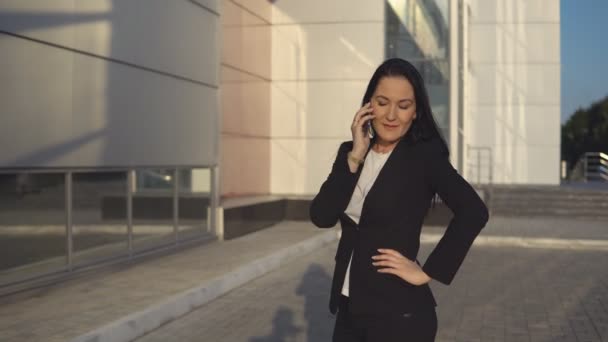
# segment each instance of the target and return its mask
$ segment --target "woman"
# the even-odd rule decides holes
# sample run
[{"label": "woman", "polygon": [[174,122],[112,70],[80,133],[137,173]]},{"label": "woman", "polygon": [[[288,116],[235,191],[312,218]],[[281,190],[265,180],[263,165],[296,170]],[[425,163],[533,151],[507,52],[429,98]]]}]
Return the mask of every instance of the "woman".
[{"label": "woman", "polygon": [[[436,303],[428,284],[432,278],[446,285],[450,284],[475,238],[488,220],[487,208],[474,190],[453,168],[448,159],[448,149],[433,118],[427,93],[422,78],[413,65],[404,60],[395,58],[382,63],[372,76],[363,99],[363,106],[356,114],[351,126],[353,140],[341,143],[330,174],[311,203],[310,218],[315,225],[321,228],[331,228],[340,220],[342,232],[338,246],[329,307],[331,314],[337,314],[332,341],[413,341],[417,342],[434,341],[437,329]],[[424,218],[436,193],[454,214],[443,236],[422,267],[417,260],[421,228]]]}]

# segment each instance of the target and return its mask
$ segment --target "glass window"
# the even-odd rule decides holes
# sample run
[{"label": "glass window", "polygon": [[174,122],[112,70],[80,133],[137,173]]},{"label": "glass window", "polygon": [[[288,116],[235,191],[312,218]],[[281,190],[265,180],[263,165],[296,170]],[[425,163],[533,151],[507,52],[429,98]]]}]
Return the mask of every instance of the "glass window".
[{"label": "glass window", "polygon": [[435,119],[447,141],[449,141],[449,44],[448,0],[387,0],[385,4],[386,16],[386,25],[385,29],[386,39],[386,58],[398,57],[410,61],[418,70],[421,74],[427,87]]}]

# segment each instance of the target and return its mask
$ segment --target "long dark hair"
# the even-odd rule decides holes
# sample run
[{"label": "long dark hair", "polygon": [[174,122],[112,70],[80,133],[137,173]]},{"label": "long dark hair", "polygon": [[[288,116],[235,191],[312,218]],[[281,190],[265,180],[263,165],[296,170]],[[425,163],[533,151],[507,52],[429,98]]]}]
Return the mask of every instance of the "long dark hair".
[{"label": "long dark hair", "polygon": [[[409,62],[400,58],[392,58],[383,62],[376,70],[370,80],[362,101],[362,106],[370,101],[377,87],[380,80],[384,77],[394,76],[407,78],[414,90],[417,116],[408,131],[404,137],[415,143],[421,140],[429,140],[435,138],[439,139],[444,149],[444,154],[449,155],[449,149],[433,117],[428,94],[422,77],[416,68]],[[375,142],[377,135],[372,140],[371,145]]]}]

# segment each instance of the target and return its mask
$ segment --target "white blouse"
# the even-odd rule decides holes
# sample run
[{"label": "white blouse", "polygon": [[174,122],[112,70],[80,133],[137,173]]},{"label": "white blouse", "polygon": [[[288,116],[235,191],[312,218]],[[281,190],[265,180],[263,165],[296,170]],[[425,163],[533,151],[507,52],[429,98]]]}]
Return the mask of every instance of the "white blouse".
[{"label": "white blouse", "polygon": [[[376,152],[371,148],[365,159],[361,173],[349,203],[345,211],[346,214],[358,224],[361,214],[362,207],[366,196],[373,184],[386,161],[392,152],[380,153]],[[346,273],[341,293],[346,296],[349,296],[349,279],[350,267],[352,260],[352,252]]]}]

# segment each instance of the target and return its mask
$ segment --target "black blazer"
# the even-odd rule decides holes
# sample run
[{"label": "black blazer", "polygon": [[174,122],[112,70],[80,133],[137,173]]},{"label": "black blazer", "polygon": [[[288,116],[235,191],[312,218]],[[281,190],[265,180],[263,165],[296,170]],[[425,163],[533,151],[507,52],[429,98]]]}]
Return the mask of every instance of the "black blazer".
[{"label": "black blazer", "polygon": [[457,172],[452,166],[438,139],[413,142],[407,133],[397,144],[378,175],[364,201],[358,226],[344,211],[349,203],[361,172],[362,166],[353,174],[348,167],[347,154],[353,147],[353,141],[342,142],[330,174],[311,203],[309,214],[312,222],[319,228],[331,228],[340,220],[342,232],[335,258],[336,263],[332,282],[329,309],[332,314],[336,314],[339,298],[350,256],[353,251],[349,282],[350,309],[355,313],[405,313],[437,305],[429,285],[413,285],[394,275],[377,272],[377,266],[372,265],[372,255],[379,254],[377,248],[392,248],[419,264],[416,258],[419,250],[421,229],[425,217],[430,207],[433,196],[437,193],[454,214],[443,236],[427,259],[422,269],[432,278],[446,285],[450,284],[475,239],[488,220],[488,210],[474,189]]}]

